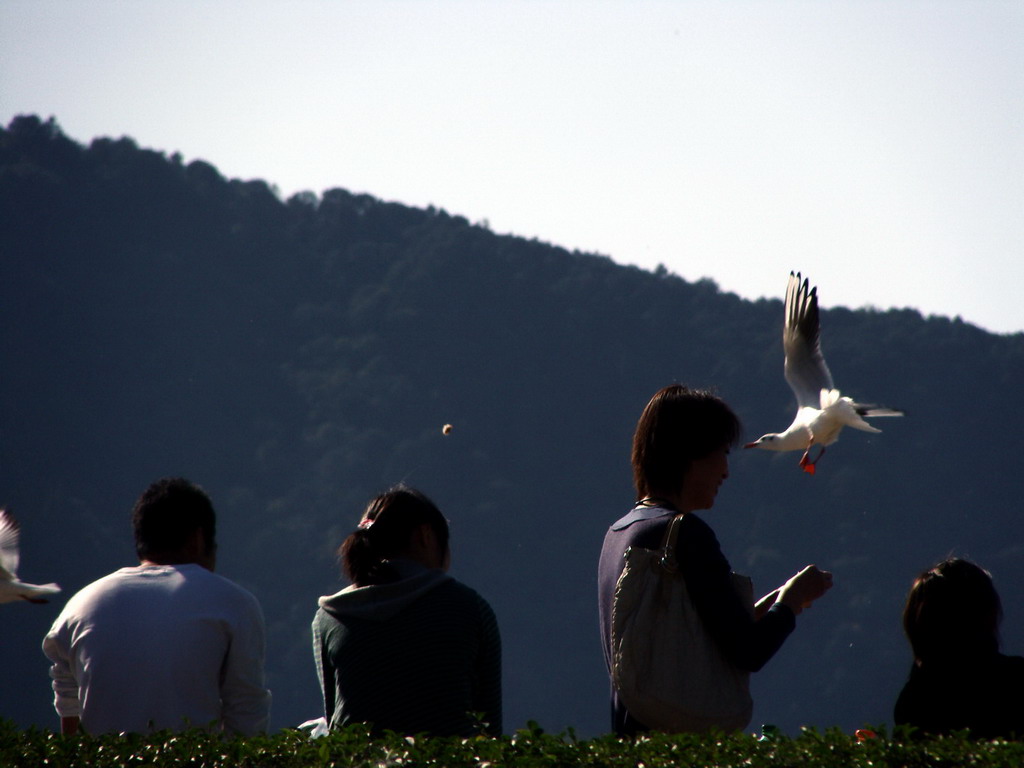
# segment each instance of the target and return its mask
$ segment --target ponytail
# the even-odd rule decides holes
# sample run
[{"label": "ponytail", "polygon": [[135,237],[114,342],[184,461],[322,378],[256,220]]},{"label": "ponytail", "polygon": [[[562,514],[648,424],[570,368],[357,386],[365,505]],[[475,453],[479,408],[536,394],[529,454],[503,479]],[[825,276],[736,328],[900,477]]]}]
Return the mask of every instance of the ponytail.
[{"label": "ponytail", "polygon": [[398,485],[379,495],[370,501],[356,530],[345,539],[338,552],[345,575],[358,587],[384,583],[394,580],[396,576],[388,561],[403,554],[409,548],[416,529],[423,524],[429,524],[436,535],[442,552],[447,551],[449,534],[447,521],[434,503],[422,493],[405,485]]}]

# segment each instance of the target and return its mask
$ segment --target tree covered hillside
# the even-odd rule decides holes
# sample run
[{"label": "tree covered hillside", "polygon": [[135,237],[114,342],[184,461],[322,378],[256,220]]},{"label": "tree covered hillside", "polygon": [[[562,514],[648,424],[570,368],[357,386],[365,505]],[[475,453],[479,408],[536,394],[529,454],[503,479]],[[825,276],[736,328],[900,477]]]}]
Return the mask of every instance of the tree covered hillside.
[{"label": "tree covered hillside", "polygon": [[[690,283],[661,270],[652,273],[536,241],[499,235],[440,209],[419,210],[338,189],[281,200],[264,181],[227,180],[210,164],[139,148],[130,138],[74,142],[51,121],[25,115],[0,132],[0,500],[22,521],[22,578],[60,583],[66,592],[49,606],[1,605],[4,653],[0,662],[0,715],[22,724],[57,725],[40,640],[67,597],[92,579],[134,560],[128,513],[139,492],[156,477],[181,473],[208,489],[219,513],[219,571],[257,594],[267,616],[274,726],[287,727],[322,713],[308,630],[318,597],[343,587],[333,555],[371,495],[400,480],[422,488],[453,521],[453,575],[479,590],[496,608],[504,643],[506,731],[528,721],[592,736],[607,731],[607,685],[597,632],[596,563],[604,531],[633,501],[628,445],[639,412],[655,389],[674,381],[715,388],[738,411],[750,438],[787,426],[794,406],[782,373],[782,300],[747,302],[706,281]],[[823,346],[837,383],[850,395],[906,409],[907,418],[882,422],[882,436],[846,431],[810,478],[797,470],[797,455],[734,451],[730,478],[707,518],[735,567],[767,592],[808,562],[834,570],[834,591],[798,619],[798,630],[754,682],[756,724],[843,726],[887,722],[911,660],[899,624],[903,597],[916,572],[954,551],[991,569],[1007,609],[1003,643],[1009,652],[1024,653],[1024,539],[1016,506],[1024,489],[1016,445],[1024,424],[1015,393],[1024,379],[1024,335],[996,336],[959,321],[917,311],[824,311]],[[814,262],[792,264],[814,280]]]}]

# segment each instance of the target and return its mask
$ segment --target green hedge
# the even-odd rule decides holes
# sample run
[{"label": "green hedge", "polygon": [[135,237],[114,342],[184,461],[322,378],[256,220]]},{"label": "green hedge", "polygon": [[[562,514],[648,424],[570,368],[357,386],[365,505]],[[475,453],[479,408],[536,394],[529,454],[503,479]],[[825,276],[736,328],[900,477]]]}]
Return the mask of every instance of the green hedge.
[{"label": "green hedge", "polygon": [[535,726],[504,738],[447,739],[392,736],[371,739],[365,729],[356,727],[312,741],[305,733],[293,731],[249,739],[223,739],[198,730],[179,734],[163,733],[146,736],[63,737],[44,730],[20,730],[11,723],[0,720],[0,766],[7,768],[158,768],[185,766],[197,768],[307,768],[335,766],[365,766],[369,768],[399,768],[417,766],[488,768],[500,766],[650,768],[673,766],[714,766],[724,768],[756,768],[760,766],[797,766],[841,768],[906,768],[948,766],[1000,767],[1024,765],[1024,742],[996,741],[973,741],[962,736],[915,740],[902,733],[893,739],[881,731],[879,737],[862,740],[834,729],[823,733],[807,729],[800,737],[761,741],[747,734],[717,737],[660,736],[629,741],[608,736],[580,741],[573,734],[547,735]]}]

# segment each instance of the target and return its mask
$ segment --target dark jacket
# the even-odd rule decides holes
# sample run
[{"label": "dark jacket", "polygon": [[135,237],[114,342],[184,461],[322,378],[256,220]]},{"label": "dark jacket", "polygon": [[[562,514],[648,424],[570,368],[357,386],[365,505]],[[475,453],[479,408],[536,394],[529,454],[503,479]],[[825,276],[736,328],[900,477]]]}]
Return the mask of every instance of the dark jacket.
[{"label": "dark jacket", "polygon": [[406,561],[393,561],[399,579],[391,583],[357,588],[351,586],[334,595],[322,597],[312,625],[314,654],[320,678],[326,718],[333,729],[354,722],[370,723],[376,731],[390,730],[406,734],[425,733],[436,736],[472,736],[480,731],[478,715],[488,733],[501,734],[501,648],[497,621],[488,603],[476,592],[440,571]]},{"label": "dark jacket", "polygon": [[895,704],[894,718],[896,725],[913,725],[926,734],[946,734],[969,728],[972,736],[985,739],[1024,736],[1024,698],[1020,695],[1024,687],[1024,658],[995,653],[973,658],[959,658],[952,664],[933,663],[914,667]]}]

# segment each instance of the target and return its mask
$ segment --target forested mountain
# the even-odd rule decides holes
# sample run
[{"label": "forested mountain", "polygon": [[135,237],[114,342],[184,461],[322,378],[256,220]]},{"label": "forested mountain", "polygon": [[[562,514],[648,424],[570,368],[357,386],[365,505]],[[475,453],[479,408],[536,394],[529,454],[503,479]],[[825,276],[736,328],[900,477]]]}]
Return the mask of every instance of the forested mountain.
[{"label": "forested mountain", "polygon": [[[675,381],[714,388],[734,406],[751,438],[788,425],[794,403],[782,375],[782,301],[745,302],[707,281],[689,283],[660,269],[653,273],[535,241],[499,235],[440,209],[419,210],[338,189],[281,200],[263,181],[225,180],[212,165],[140,148],[129,138],[74,142],[51,121],[25,115],[0,132],[0,500],[22,521],[22,578],[60,582],[66,592],[48,606],[0,605],[0,715],[24,724],[57,725],[40,640],[68,595],[106,572],[134,561],[128,510],[144,486],[161,475],[184,474],[209,490],[219,514],[219,571],[257,594],[267,615],[274,726],[284,728],[321,713],[309,628],[318,597],[342,586],[333,554],[371,495],[400,480],[424,489],[453,521],[453,573],[493,603],[503,633],[507,732],[533,718],[546,728],[595,735],[607,731],[607,685],[597,633],[595,571],[603,531],[632,504],[629,442],[639,412],[655,389]],[[847,431],[810,477],[798,471],[796,455],[738,451],[710,520],[734,566],[766,592],[812,561],[835,572],[835,589],[798,620],[798,630],[754,682],[755,724],[842,726],[887,722],[911,660],[899,626],[902,601],[914,574],[953,551],[992,570],[1005,605],[1004,646],[1024,653],[1020,440],[1024,427],[1017,391],[1024,380],[1024,335],[996,336],[960,321],[899,311],[824,311],[823,342],[833,373],[848,394],[907,409],[907,418],[884,421],[880,436]],[[792,264],[814,280],[814,263]]]}]

